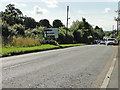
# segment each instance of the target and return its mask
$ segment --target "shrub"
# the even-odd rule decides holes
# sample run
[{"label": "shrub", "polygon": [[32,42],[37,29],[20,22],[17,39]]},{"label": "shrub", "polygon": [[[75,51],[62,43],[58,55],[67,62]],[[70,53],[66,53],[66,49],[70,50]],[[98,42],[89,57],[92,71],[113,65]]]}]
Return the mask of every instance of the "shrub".
[{"label": "shrub", "polygon": [[2,44],[5,45],[9,45],[7,44],[11,41],[10,38],[12,33],[11,32],[9,29],[9,25],[5,22],[3,22],[2,25]]},{"label": "shrub", "polygon": [[[60,27],[59,30],[59,37],[58,42],[62,44],[69,43],[73,43],[74,41],[74,37],[72,31],[68,30],[68,29],[64,27]],[[66,34],[66,29],[67,29],[67,33]]]},{"label": "shrub", "polygon": [[13,26],[13,30],[14,28],[16,32],[16,36],[20,35],[23,36],[24,36],[25,32],[24,34],[25,27],[24,27],[20,24],[16,24]]}]

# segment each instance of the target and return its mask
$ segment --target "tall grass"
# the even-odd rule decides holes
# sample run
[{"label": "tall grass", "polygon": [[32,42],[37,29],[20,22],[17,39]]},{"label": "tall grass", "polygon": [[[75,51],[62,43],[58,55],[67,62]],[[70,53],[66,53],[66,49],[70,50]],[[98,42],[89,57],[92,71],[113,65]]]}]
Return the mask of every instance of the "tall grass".
[{"label": "tall grass", "polygon": [[13,37],[11,41],[11,42],[8,43],[8,46],[12,47],[10,46],[21,47],[29,47],[41,45],[40,41],[41,40],[37,39],[26,37],[25,38],[21,36],[17,37]]}]

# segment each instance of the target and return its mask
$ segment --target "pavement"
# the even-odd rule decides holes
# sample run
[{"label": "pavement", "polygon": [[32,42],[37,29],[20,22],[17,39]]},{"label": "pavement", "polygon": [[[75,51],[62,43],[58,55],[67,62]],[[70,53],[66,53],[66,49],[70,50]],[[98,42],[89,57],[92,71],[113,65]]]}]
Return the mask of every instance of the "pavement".
[{"label": "pavement", "polygon": [[[54,50],[34,53],[16,56],[6,57],[7,58],[2,58],[2,67],[3,65],[2,72],[2,87],[5,88],[100,88],[111,66],[113,60],[116,56],[116,51],[119,47],[100,45],[88,45],[84,46],[80,46]],[[117,88],[118,83],[116,78],[117,76],[117,63],[115,63],[115,68],[114,68],[110,77],[109,84],[105,87],[115,87]],[[113,84],[114,81],[114,86]]]}]

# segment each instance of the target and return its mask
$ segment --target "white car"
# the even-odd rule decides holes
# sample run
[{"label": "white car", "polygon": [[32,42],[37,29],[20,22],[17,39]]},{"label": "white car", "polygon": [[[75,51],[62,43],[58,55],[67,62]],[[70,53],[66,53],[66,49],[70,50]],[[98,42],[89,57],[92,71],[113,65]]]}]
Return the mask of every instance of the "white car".
[{"label": "white car", "polygon": [[100,45],[104,44],[102,45],[106,45],[106,42],[105,41],[101,41],[100,44]]},{"label": "white car", "polygon": [[115,38],[110,38],[108,39],[107,40],[107,45],[114,45],[115,41],[116,42]]}]

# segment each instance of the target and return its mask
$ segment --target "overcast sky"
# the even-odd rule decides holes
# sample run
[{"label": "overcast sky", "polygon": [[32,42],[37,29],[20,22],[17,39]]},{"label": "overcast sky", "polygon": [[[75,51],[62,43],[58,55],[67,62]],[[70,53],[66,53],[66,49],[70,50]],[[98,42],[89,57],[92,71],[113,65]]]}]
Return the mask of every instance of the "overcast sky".
[{"label": "overcast sky", "polygon": [[94,26],[98,25],[98,26],[103,28],[103,30],[112,30],[114,24],[116,29],[116,22],[114,21],[114,17],[118,15],[114,12],[116,11],[118,6],[117,7],[118,0],[84,0],[84,3],[83,0],[1,0],[0,5],[0,11],[4,11],[6,5],[10,4],[8,3],[15,4],[15,7],[19,8],[23,13],[25,15],[30,16],[28,17],[32,17],[37,21],[38,21],[42,19],[48,19],[52,25],[53,20],[56,19],[60,19],[66,26],[66,6],[68,6],[70,7],[69,14],[70,19],[69,22],[69,28],[73,21],[80,20],[81,22],[82,18],[82,17],[86,18],[86,19],[90,24]]}]

